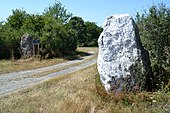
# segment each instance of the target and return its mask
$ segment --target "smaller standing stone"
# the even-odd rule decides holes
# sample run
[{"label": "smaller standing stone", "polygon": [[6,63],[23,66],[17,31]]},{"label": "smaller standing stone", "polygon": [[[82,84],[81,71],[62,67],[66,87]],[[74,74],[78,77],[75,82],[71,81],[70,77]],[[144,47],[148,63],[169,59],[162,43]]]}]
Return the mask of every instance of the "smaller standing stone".
[{"label": "smaller standing stone", "polygon": [[33,50],[32,37],[28,34],[27,33],[25,34],[21,37],[20,45],[21,49],[21,58],[30,58],[33,54]]}]

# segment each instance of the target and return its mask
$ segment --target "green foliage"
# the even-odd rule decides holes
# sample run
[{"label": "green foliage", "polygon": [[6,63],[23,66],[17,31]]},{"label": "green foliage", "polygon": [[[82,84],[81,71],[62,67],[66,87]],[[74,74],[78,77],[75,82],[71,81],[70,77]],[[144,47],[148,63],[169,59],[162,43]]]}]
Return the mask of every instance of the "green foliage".
[{"label": "green foliage", "polygon": [[170,88],[167,88],[170,87],[170,86],[168,86],[168,84],[170,80],[170,72],[169,72],[159,65],[156,65],[156,63],[153,67],[153,77],[154,75],[153,80],[154,84],[153,84],[155,89],[158,90],[158,89],[162,89],[166,88],[166,92],[169,91],[170,91]]},{"label": "green foliage", "polygon": [[70,27],[76,31],[77,31],[77,35],[78,45],[81,46],[96,46],[98,45],[97,40],[98,42],[98,38],[101,32],[102,32],[102,28],[99,27],[95,24],[97,23],[91,22],[84,22],[84,20],[80,17],[74,16],[76,17],[72,17],[69,22],[68,25],[69,23]]},{"label": "green foliage", "polygon": [[62,34],[61,31],[62,33],[62,29],[60,25],[55,21],[50,18],[47,18],[44,28],[42,30],[43,32],[42,37],[40,37],[41,42],[43,50],[44,48],[46,52],[54,55],[57,54],[58,56],[59,52],[59,48],[61,48],[62,39],[61,41]]},{"label": "green foliage", "polygon": [[84,20],[80,17],[74,16],[76,17],[72,17],[69,22],[68,24],[69,24],[71,28],[75,30],[77,33],[77,37],[79,47],[80,46],[84,46],[85,38],[86,28],[84,22]]},{"label": "green foliage", "polygon": [[21,31],[19,30],[14,29],[7,24],[3,26],[3,36],[2,38],[4,42],[4,46],[3,44],[4,47],[2,48],[3,54],[2,53],[3,58],[7,59],[11,58],[13,59],[21,57],[20,56],[20,52],[19,54],[20,50],[19,51],[20,47],[20,38],[22,35]]},{"label": "green foliage", "polygon": [[0,23],[0,59],[5,58],[4,55],[5,57],[5,50],[4,52],[5,48],[5,43],[4,39],[3,28],[2,23]]},{"label": "green foliage", "polygon": [[150,51],[150,55],[152,66],[153,76],[152,80],[154,89],[159,89],[163,86],[164,88],[168,82],[169,78],[170,80],[170,74],[167,69],[169,69],[170,65],[169,66],[170,56],[170,49],[169,51],[170,43],[169,44],[170,36],[170,8],[168,7],[166,7],[166,5],[162,3],[158,4],[151,7],[150,7],[148,12],[141,13],[143,14],[137,13],[136,17],[136,21],[139,29],[142,41],[145,47]]},{"label": "green foliage", "polygon": [[96,23],[92,22],[85,22],[86,30],[86,39],[85,43],[87,43],[84,45],[91,46],[98,46],[98,39],[100,35],[101,31],[102,33],[102,28],[97,26]]},{"label": "green foliage", "polygon": [[46,16],[56,19],[56,20],[61,22],[61,24],[69,22],[68,21],[68,19],[73,15],[67,11],[68,10],[64,8],[66,7],[63,7],[61,3],[57,1],[57,2],[53,4],[55,5],[49,6],[49,7],[45,9],[44,14]]},{"label": "green foliage", "polygon": [[137,15],[137,24],[139,28],[140,32],[140,34],[142,38],[144,44],[151,53],[151,58],[156,59],[156,62],[161,65],[165,64],[166,62],[166,57],[164,52],[165,48],[169,46],[170,32],[170,9],[165,6],[165,4],[161,3],[162,4],[158,4],[158,6],[153,5],[149,10],[149,11],[147,14],[146,12],[141,15],[138,12]]},{"label": "green foliage", "polygon": [[41,30],[44,28],[45,24],[45,19],[43,15],[37,15],[31,14],[33,15],[28,15],[28,16],[24,22],[22,27],[21,28],[23,31],[33,35],[35,35],[35,34],[39,36],[42,36],[42,34]]},{"label": "green foliage", "polygon": [[12,10],[12,15],[10,15],[5,23],[0,23],[0,59],[17,59],[21,57],[20,52],[20,40],[23,35],[23,34],[27,33],[33,37],[33,39],[40,39],[41,44],[40,46],[42,51],[40,51],[42,56],[47,56],[49,57],[58,56],[62,57],[66,55],[71,54],[76,50],[78,44],[80,45],[78,46],[92,45],[96,45],[97,41],[97,38],[100,33],[96,31],[98,31],[98,26],[93,23],[88,22],[86,26],[84,20],[80,17],[75,17],[71,18],[72,14],[67,11],[68,10],[64,8],[60,2],[56,1],[53,5],[51,5],[45,9],[43,14],[42,15],[38,14],[27,14],[26,11],[18,9]]},{"label": "green foliage", "polygon": [[13,59],[20,58],[20,37],[22,36],[23,32],[20,30],[23,25],[23,24],[26,19],[28,15],[27,13],[26,15],[26,12],[22,10],[17,9],[12,11],[13,14],[9,16],[6,23],[3,23],[3,25],[1,25],[1,31],[0,36],[1,34],[0,38],[1,42],[1,56],[0,58],[3,59],[7,59],[11,58]]},{"label": "green foliage", "polygon": [[42,30],[42,37],[40,37],[41,43],[42,43],[42,47],[45,51],[45,52],[49,53],[54,56],[62,56],[68,53],[76,50],[77,46],[76,34],[74,30],[70,29],[67,29],[67,27],[63,26],[60,25],[60,23],[49,17],[50,18],[46,18],[46,22],[44,28]]},{"label": "green foliage", "polygon": [[26,11],[18,9],[14,10],[12,10],[12,15],[9,16],[7,20],[7,24],[14,29],[18,30],[22,27],[20,26],[23,26],[23,24],[26,19],[28,15],[27,13],[26,15]]},{"label": "green foliage", "polygon": [[66,33],[66,34],[64,38],[63,39],[63,48],[62,49],[64,54],[67,54],[76,50],[77,48],[77,34],[75,30],[68,27],[67,26],[67,25],[64,26]]}]

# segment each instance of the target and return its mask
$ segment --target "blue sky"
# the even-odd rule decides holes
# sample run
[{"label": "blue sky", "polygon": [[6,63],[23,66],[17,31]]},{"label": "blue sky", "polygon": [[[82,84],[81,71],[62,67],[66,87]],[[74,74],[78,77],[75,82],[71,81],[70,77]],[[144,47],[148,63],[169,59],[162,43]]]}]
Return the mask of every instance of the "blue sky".
[{"label": "blue sky", "polygon": [[[135,15],[138,10],[139,12],[145,9],[148,9],[151,5],[159,3],[162,1],[162,2],[166,3],[167,6],[170,7],[170,0],[59,0],[65,8],[75,16],[79,16],[83,18],[84,21],[98,22],[97,23],[100,27],[105,20],[106,18],[107,17],[113,14],[119,14],[128,13],[132,15],[132,16],[136,16]],[[21,9],[23,8],[28,13],[37,13],[41,14],[44,10],[44,9],[50,5],[54,4],[55,0],[1,0],[0,3],[0,21],[5,20],[8,16],[12,14],[12,9]]]}]

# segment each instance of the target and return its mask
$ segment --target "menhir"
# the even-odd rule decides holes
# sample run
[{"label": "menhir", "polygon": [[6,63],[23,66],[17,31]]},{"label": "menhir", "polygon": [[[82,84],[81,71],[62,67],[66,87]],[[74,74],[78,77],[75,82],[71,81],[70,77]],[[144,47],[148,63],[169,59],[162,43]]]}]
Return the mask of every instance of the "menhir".
[{"label": "menhir", "polygon": [[31,36],[30,35],[26,33],[27,34],[24,34],[21,38],[20,44],[21,52],[21,58],[28,58],[32,56],[33,54],[33,47],[32,40],[33,40]]},{"label": "menhir", "polygon": [[142,45],[140,38],[138,29],[134,21],[130,15],[128,14],[117,14],[109,17],[107,19],[104,24],[103,29],[103,31],[98,39],[99,51],[97,65],[98,63],[98,70],[100,75],[100,79],[105,89],[108,93],[111,92],[117,93],[124,92],[133,92],[137,90],[149,90],[151,85],[151,81],[148,79],[151,78],[151,72],[149,56],[148,50],[147,52]]}]

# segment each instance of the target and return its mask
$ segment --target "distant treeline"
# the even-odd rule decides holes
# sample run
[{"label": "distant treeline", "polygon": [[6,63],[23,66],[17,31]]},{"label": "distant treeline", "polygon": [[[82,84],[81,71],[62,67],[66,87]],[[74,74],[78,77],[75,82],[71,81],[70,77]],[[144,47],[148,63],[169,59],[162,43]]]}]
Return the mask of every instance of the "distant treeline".
[{"label": "distant treeline", "polygon": [[28,14],[25,10],[21,9],[23,10],[18,9],[12,10],[12,14],[8,17],[6,22],[0,22],[0,59],[17,59],[21,57],[20,52],[20,41],[22,36],[26,33],[30,34],[34,39],[38,39],[42,42],[41,43],[42,52],[50,54],[52,56],[58,56],[62,57],[63,56],[71,53],[75,51],[78,45],[79,46],[98,46],[97,41],[97,40],[99,36],[102,31],[102,28],[96,25],[96,23],[92,22],[84,22],[84,20],[80,17],[73,16],[70,12],[67,11],[63,5],[59,2],[55,2],[52,6],[47,7],[41,15],[39,14]]}]

